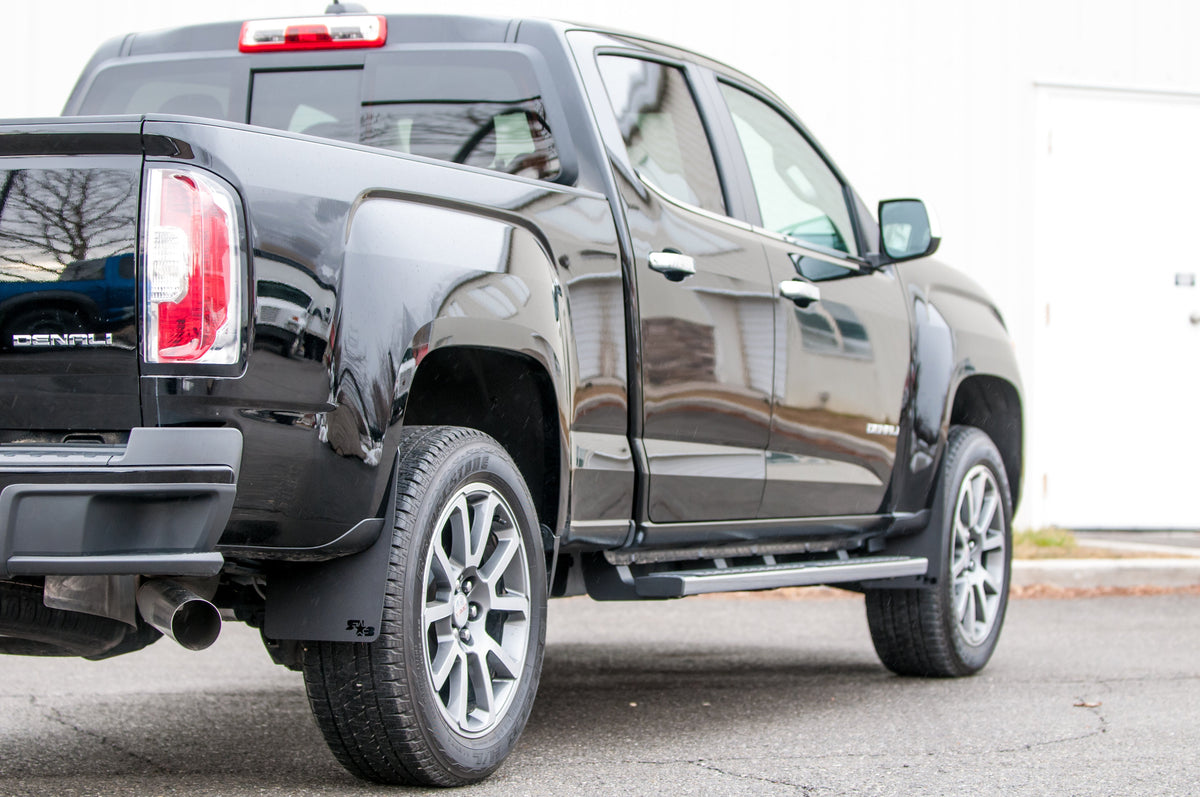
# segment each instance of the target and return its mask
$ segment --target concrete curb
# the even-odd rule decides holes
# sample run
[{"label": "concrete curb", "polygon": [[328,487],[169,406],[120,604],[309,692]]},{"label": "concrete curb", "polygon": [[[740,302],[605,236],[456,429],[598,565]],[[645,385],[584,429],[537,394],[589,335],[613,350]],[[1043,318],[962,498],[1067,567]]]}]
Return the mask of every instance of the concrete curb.
[{"label": "concrete curb", "polygon": [[1139,559],[1073,559],[1013,560],[1012,583],[1017,586],[1044,584],[1069,588],[1122,587],[1156,586],[1163,587],[1180,587],[1200,584],[1200,558],[1181,558]]}]

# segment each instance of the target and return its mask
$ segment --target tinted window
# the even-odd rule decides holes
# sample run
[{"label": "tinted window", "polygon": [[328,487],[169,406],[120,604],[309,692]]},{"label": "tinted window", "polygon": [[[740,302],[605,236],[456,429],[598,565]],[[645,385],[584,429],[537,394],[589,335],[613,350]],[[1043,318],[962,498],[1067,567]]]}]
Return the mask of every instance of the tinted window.
[{"label": "tinted window", "polygon": [[750,94],[723,82],[721,90],[730,111],[748,166],[764,227],[826,248],[854,254],[857,250],[844,191],[841,182],[805,137],[783,116],[771,106]]},{"label": "tinted window", "polygon": [[[250,119],[244,119],[243,98],[231,102],[237,82],[247,80],[245,62],[233,59],[125,64],[99,73],[81,106],[81,114],[173,113],[250,122],[256,125],[368,145],[542,179],[553,179],[561,173],[559,154],[547,120],[546,108],[530,59],[517,49],[470,51],[404,51],[381,53],[369,57],[367,67],[296,70],[261,70],[251,74]],[[230,104],[239,106],[231,116]]]},{"label": "tinted window", "polygon": [[250,118],[251,124],[328,138],[357,142],[359,135],[359,117],[362,69],[357,69],[260,72],[254,74]]},{"label": "tinted window", "polygon": [[632,164],[644,178],[673,197],[716,213],[726,213],[720,184],[709,141],[684,74],[679,68],[630,57],[602,55],[598,59],[601,74]]},{"label": "tinted window", "polygon": [[230,115],[231,77],[241,72],[233,69],[229,61],[188,61],[184,62],[161,62],[118,65],[98,73],[80,107],[81,115],[165,113],[238,121],[242,121],[243,108]]},{"label": "tinted window", "polygon": [[378,147],[542,179],[554,178],[561,170],[557,149],[546,119],[546,109],[529,61],[515,52],[393,53],[375,63],[371,86],[361,112],[361,142]]},{"label": "tinted window", "polygon": [[[390,54],[373,68],[372,88],[364,98],[362,69],[288,71],[256,73],[251,104],[251,124],[366,144],[370,146],[541,179],[554,178],[560,171],[558,155],[545,118],[545,108],[531,74],[522,74],[518,67],[524,61],[444,64],[439,53]],[[469,53],[457,57],[475,61]]]}]

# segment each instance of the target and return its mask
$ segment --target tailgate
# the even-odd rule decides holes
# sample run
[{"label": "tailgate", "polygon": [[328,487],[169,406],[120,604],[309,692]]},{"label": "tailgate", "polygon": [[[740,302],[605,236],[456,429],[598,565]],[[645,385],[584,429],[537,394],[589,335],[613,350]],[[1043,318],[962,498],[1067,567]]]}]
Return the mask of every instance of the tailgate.
[{"label": "tailgate", "polygon": [[142,150],[138,121],[102,123],[44,122],[0,127],[0,443],[28,439],[57,443],[74,433],[124,431],[140,424],[138,377],[136,250]]}]

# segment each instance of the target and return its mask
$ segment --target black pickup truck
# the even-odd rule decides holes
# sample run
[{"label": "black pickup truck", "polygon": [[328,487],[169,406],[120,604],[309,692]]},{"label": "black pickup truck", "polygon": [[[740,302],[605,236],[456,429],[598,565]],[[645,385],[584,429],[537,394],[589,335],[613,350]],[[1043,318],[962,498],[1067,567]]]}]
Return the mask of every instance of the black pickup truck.
[{"label": "black pickup truck", "polygon": [[974,282],[932,258],[939,241],[919,200],[883,201],[874,216],[792,112],[764,86],[717,61],[639,36],[540,20],[371,15],[336,6],[320,17],[207,25],[125,36],[100,46],[59,118],[0,124],[0,649],[0,653],[103,658],[134,651],[166,635],[195,650],[213,642],[224,618],[258,627],[274,661],[303,673],[315,719],[338,760],[359,777],[382,782],[456,785],[487,777],[512,749],[527,719],[540,676],[548,597],[587,594],[598,600],[666,599],[710,592],[831,584],[865,593],[869,629],[883,664],[901,675],[960,676],[978,672],[992,655],[1007,608],[1012,520],[1022,474],[1022,392],[1000,313]]}]

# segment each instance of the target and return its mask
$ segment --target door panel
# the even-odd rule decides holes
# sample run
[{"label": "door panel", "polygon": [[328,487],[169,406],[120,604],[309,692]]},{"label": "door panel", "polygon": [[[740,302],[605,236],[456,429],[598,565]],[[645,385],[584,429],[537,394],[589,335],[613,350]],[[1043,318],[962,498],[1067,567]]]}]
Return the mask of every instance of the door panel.
[{"label": "door panel", "polygon": [[[778,301],[779,336],[773,418],[767,456],[767,480],[761,512],[763,517],[788,517],[869,514],[879,511],[892,473],[910,353],[909,325],[901,287],[889,270],[865,274],[840,268],[842,278],[815,281],[821,299],[802,308],[782,296]],[[776,281],[800,278],[797,260],[811,258],[785,242],[767,244],[769,262]]]},{"label": "door panel", "polygon": [[634,274],[639,310],[639,337],[643,403],[641,423],[648,469],[647,508],[649,520],[659,523],[755,518],[762,493],[765,448],[769,437],[774,358],[775,301],[759,238],[746,226],[724,217],[725,201],[712,152],[683,67],[619,54],[601,54],[597,59],[617,137],[629,162],[617,164],[617,181],[634,251]]},{"label": "door panel", "polygon": [[881,511],[892,470],[910,358],[909,324],[902,288],[891,269],[871,272],[856,258],[858,243],[846,186],[818,150],[785,112],[748,90],[721,79],[717,84],[735,145],[739,148],[764,244],[776,306],[775,373],[761,517],[806,517],[872,514]]},{"label": "door panel", "polygon": [[[774,360],[774,302],[759,240],[749,232],[680,206],[651,190],[644,205],[627,209],[636,252],[636,281],[641,311],[640,327],[643,385],[643,433],[649,468],[649,519],[658,522],[755,518],[762,492],[763,452],[768,442]],[[649,267],[649,253],[670,248],[694,258],[696,275],[676,283]],[[707,464],[696,457],[697,445],[703,447]]]}]

